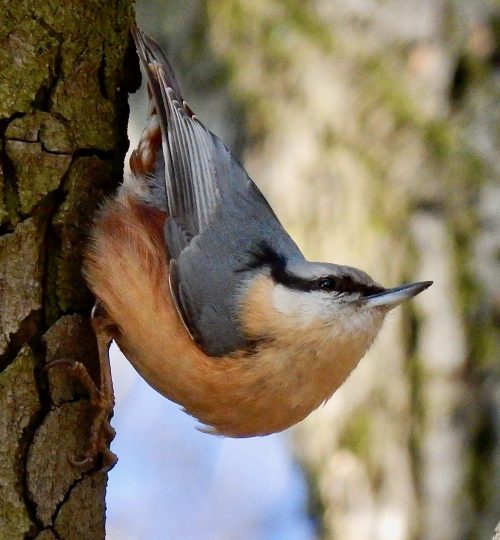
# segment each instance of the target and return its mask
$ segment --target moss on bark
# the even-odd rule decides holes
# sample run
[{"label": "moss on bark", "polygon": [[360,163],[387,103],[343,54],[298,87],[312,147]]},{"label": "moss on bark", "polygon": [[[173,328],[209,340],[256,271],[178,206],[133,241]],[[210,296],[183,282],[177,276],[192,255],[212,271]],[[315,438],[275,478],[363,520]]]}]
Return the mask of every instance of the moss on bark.
[{"label": "moss on bark", "polygon": [[98,372],[95,343],[88,321],[92,300],[80,273],[81,253],[90,221],[102,198],[113,190],[122,176],[122,164],[127,145],[127,93],[138,85],[138,66],[130,59],[131,41],[128,31],[134,19],[131,0],[119,0],[111,2],[72,0],[68,2],[27,0],[16,2],[0,1],[0,245],[0,427],[2,443],[0,454],[0,539],[13,540],[25,538],[68,538],[104,539],[104,502],[106,477],[92,468],[80,471],[68,463],[85,449],[88,438],[88,425],[93,413],[82,390],[63,369],[48,373],[42,370],[47,361],[60,359],[84,361],[93,376]]}]

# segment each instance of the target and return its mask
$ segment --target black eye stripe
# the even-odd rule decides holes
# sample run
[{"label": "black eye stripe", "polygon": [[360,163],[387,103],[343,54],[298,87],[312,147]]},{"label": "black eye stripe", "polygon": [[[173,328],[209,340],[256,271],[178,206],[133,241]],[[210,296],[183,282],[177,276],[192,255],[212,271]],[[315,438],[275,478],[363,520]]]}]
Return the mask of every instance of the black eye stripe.
[{"label": "black eye stripe", "polygon": [[286,269],[286,258],[281,254],[272,249],[266,242],[261,242],[256,248],[248,252],[249,257],[238,271],[243,272],[265,266],[269,268],[274,281],[292,289],[306,292],[319,291],[335,293],[359,293],[364,296],[383,292],[384,288],[374,285],[368,285],[357,282],[350,276],[337,276],[329,275],[314,279],[305,279],[290,273]]},{"label": "black eye stripe", "polygon": [[[375,285],[368,285],[357,282],[349,276],[344,276],[340,277],[334,276],[336,277],[320,278],[319,283],[327,279],[334,283],[330,291],[342,293],[359,293],[365,296],[378,293],[383,291],[383,288]],[[328,290],[328,289],[320,287],[320,290]]]},{"label": "black eye stripe", "polygon": [[271,267],[271,275],[276,282],[284,285],[292,289],[307,292],[318,291],[336,293],[359,293],[364,296],[378,293],[383,291],[383,288],[375,285],[367,285],[357,282],[350,277],[327,276],[313,280],[307,280],[290,274],[282,267]]},{"label": "black eye stripe", "polygon": [[273,271],[276,269],[283,272],[286,265],[286,261],[285,257],[274,250],[264,241],[258,244],[255,248],[248,251],[246,259],[242,264],[241,268],[237,269],[237,272],[242,272],[266,266],[270,267]]}]

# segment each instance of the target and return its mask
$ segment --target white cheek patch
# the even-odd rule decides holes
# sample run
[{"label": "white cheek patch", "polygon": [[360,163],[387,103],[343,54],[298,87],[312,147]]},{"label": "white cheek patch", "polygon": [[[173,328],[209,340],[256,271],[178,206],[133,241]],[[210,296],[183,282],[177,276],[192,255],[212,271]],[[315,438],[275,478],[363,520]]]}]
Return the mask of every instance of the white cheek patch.
[{"label": "white cheek patch", "polygon": [[278,283],[273,289],[272,296],[272,303],[276,310],[296,322],[298,328],[306,326],[313,327],[314,323],[327,322],[331,332],[331,336],[341,334],[345,336],[376,335],[383,321],[383,313],[377,310],[366,310],[360,309],[355,305],[333,299],[330,293],[318,291],[308,292],[293,290]]},{"label": "white cheek patch", "polygon": [[319,291],[307,292],[290,289],[278,283],[273,289],[272,298],[273,305],[276,310],[285,315],[292,317],[300,323],[307,324],[320,320],[330,320],[337,310],[337,306],[331,300],[330,293],[323,292]]}]

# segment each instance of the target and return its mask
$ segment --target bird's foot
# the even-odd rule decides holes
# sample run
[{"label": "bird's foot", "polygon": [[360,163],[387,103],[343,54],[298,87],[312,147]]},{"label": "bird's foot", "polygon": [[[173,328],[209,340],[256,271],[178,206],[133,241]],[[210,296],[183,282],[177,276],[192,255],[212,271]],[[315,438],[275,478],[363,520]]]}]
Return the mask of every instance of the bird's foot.
[{"label": "bird's foot", "polygon": [[113,412],[114,400],[98,389],[88,372],[86,367],[80,362],[67,359],[58,359],[51,362],[47,365],[47,369],[51,369],[56,366],[61,365],[67,367],[71,374],[71,376],[79,381],[88,393],[91,406],[95,409],[96,413],[92,420],[90,428],[90,434],[88,446],[83,455],[78,458],[70,458],[70,462],[75,466],[79,468],[85,468],[96,464],[100,458],[102,469],[106,471],[111,469],[117,463],[117,458],[115,454],[109,450],[109,445],[115,436],[115,431],[112,427],[109,421]]},{"label": "bird's foot", "polygon": [[97,302],[92,312],[92,322],[97,342],[99,356],[100,374],[100,389],[97,386],[83,363],[67,359],[57,359],[47,364],[46,369],[50,369],[58,365],[64,365],[70,370],[71,376],[78,380],[87,391],[91,405],[96,411],[91,423],[88,447],[80,458],[73,458],[69,461],[78,468],[84,468],[101,465],[101,471],[108,471],[115,465],[118,460],[117,456],[108,448],[115,435],[115,431],[110,423],[114,406],[114,397],[109,358],[109,349],[112,339],[109,329],[110,325],[104,311]]}]

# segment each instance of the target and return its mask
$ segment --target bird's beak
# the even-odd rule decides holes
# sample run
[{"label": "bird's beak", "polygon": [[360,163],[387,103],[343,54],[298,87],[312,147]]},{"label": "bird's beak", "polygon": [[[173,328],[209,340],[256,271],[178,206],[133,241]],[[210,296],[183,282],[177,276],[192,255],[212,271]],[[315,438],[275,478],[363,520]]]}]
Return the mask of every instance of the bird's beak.
[{"label": "bird's beak", "polygon": [[403,285],[395,288],[387,289],[379,293],[368,296],[363,299],[365,306],[369,308],[382,307],[390,310],[403,302],[415,296],[432,285],[433,281],[425,281],[416,283]]}]

